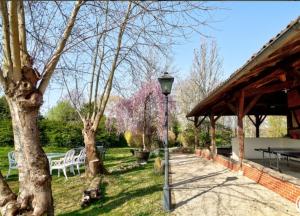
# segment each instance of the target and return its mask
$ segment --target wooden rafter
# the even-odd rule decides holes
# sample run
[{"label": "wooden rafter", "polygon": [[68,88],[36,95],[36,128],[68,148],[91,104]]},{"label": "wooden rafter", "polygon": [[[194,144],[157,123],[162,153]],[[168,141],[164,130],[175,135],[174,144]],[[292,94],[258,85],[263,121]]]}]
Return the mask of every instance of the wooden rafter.
[{"label": "wooden rafter", "polygon": [[262,87],[272,82],[277,80],[281,80],[285,81],[287,80],[283,80],[286,75],[286,71],[283,69],[280,68],[273,71],[273,72],[263,77],[258,80],[255,81],[243,87],[243,88],[246,92],[249,89],[254,89]]},{"label": "wooden rafter", "polygon": [[282,90],[287,89],[295,88],[296,87],[300,86],[300,82],[296,82],[293,80],[289,81],[288,81],[281,83],[279,83],[268,86],[263,87],[255,89],[248,89],[245,91],[245,95],[246,97],[253,96],[259,94],[266,94]]}]

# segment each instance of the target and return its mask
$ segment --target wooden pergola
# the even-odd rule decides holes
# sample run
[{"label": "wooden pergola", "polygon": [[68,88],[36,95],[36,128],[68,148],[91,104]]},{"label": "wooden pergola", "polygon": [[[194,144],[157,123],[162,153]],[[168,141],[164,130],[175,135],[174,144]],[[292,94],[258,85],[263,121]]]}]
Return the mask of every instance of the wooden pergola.
[{"label": "wooden pergola", "polygon": [[211,126],[211,135],[212,155],[216,155],[215,134],[215,124],[218,118],[222,116],[237,116],[237,134],[239,145],[239,151],[240,167],[244,156],[244,140],[243,117],[248,116],[256,128],[256,136],[259,137],[259,127],[267,115],[282,115],[287,116],[287,121],[288,135],[293,138],[300,138],[300,17],[289,25],[274,38],[271,39],[259,52],[254,55],[239,69],[213,91],[205,99],[201,101],[187,114],[187,118],[192,119],[197,128],[207,116],[210,120]]}]

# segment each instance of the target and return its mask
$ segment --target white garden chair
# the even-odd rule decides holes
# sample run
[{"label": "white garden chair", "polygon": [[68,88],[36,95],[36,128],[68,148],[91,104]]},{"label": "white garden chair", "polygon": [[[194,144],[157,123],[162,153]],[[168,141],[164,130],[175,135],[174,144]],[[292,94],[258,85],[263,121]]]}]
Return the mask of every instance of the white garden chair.
[{"label": "white garden chair", "polygon": [[75,155],[74,161],[74,165],[76,165],[78,172],[79,176],[80,174],[80,165],[84,165],[85,164],[86,156],[86,151],[84,147],[76,157]]},{"label": "white garden chair", "polygon": [[8,153],[9,167],[8,174],[7,172],[6,178],[8,178],[10,174],[10,171],[13,169],[18,169],[17,161],[16,161],[15,157],[15,153],[16,152],[12,151]]},{"label": "white garden chair", "polygon": [[75,175],[74,168],[74,159],[75,151],[73,148],[66,153],[64,157],[58,160],[52,160],[50,166],[50,172],[52,176],[52,170],[58,169],[58,178],[60,175],[60,170],[62,170],[66,179],[68,179],[67,176],[67,168],[70,167],[70,171]]}]

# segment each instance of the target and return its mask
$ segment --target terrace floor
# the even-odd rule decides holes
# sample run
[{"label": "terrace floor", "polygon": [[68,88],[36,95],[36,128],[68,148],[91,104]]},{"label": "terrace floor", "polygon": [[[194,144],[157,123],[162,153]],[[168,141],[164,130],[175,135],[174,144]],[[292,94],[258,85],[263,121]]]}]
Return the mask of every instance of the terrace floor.
[{"label": "terrace floor", "polygon": [[171,154],[171,161],[172,202],[174,205],[174,209],[171,215],[195,215],[208,216],[247,215],[266,216],[270,215],[275,216],[291,216],[300,215],[296,208],[296,205],[270,190],[243,176],[211,161],[188,154]]}]

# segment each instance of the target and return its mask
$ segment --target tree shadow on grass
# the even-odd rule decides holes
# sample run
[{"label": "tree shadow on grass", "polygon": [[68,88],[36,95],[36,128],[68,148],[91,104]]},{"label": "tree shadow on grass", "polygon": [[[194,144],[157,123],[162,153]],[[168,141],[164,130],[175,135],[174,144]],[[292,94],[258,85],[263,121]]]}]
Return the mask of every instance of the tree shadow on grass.
[{"label": "tree shadow on grass", "polygon": [[136,161],[136,159],[131,157],[130,159],[130,157],[126,159],[121,161],[117,160],[113,161],[109,161],[109,162],[104,161],[105,166],[109,168],[120,165],[125,164],[132,163]]},{"label": "tree shadow on grass", "polygon": [[[123,191],[115,196],[110,197],[106,197],[101,201],[97,203],[94,204],[87,209],[81,209],[77,210],[67,213],[59,214],[59,216],[77,216],[86,215],[93,216],[100,215],[106,213],[108,213],[122,205],[128,201],[136,198],[145,196],[162,190],[162,185],[153,185],[153,186],[142,188],[136,189],[138,190],[128,191]],[[145,212],[140,214],[138,215],[150,215],[149,213]],[[105,192],[105,187],[108,185],[104,185],[103,191],[104,190]]]},{"label": "tree shadow on grass", "polygon": [[106,155],[104,161],[106,160],[109,161],[122,161],[127,159],[131,159],[134,158],[134,157],[130,155],[126,156],[120,156],[110,155]]},{"label": "tree shadow on grass", "polygon": [[117,175],[133,172],[140,171],[145,169],[145,166],[140,166],[136,167],[125,167],[125,169],[121,170],[113,170],[111,173],[111,175]]}]

